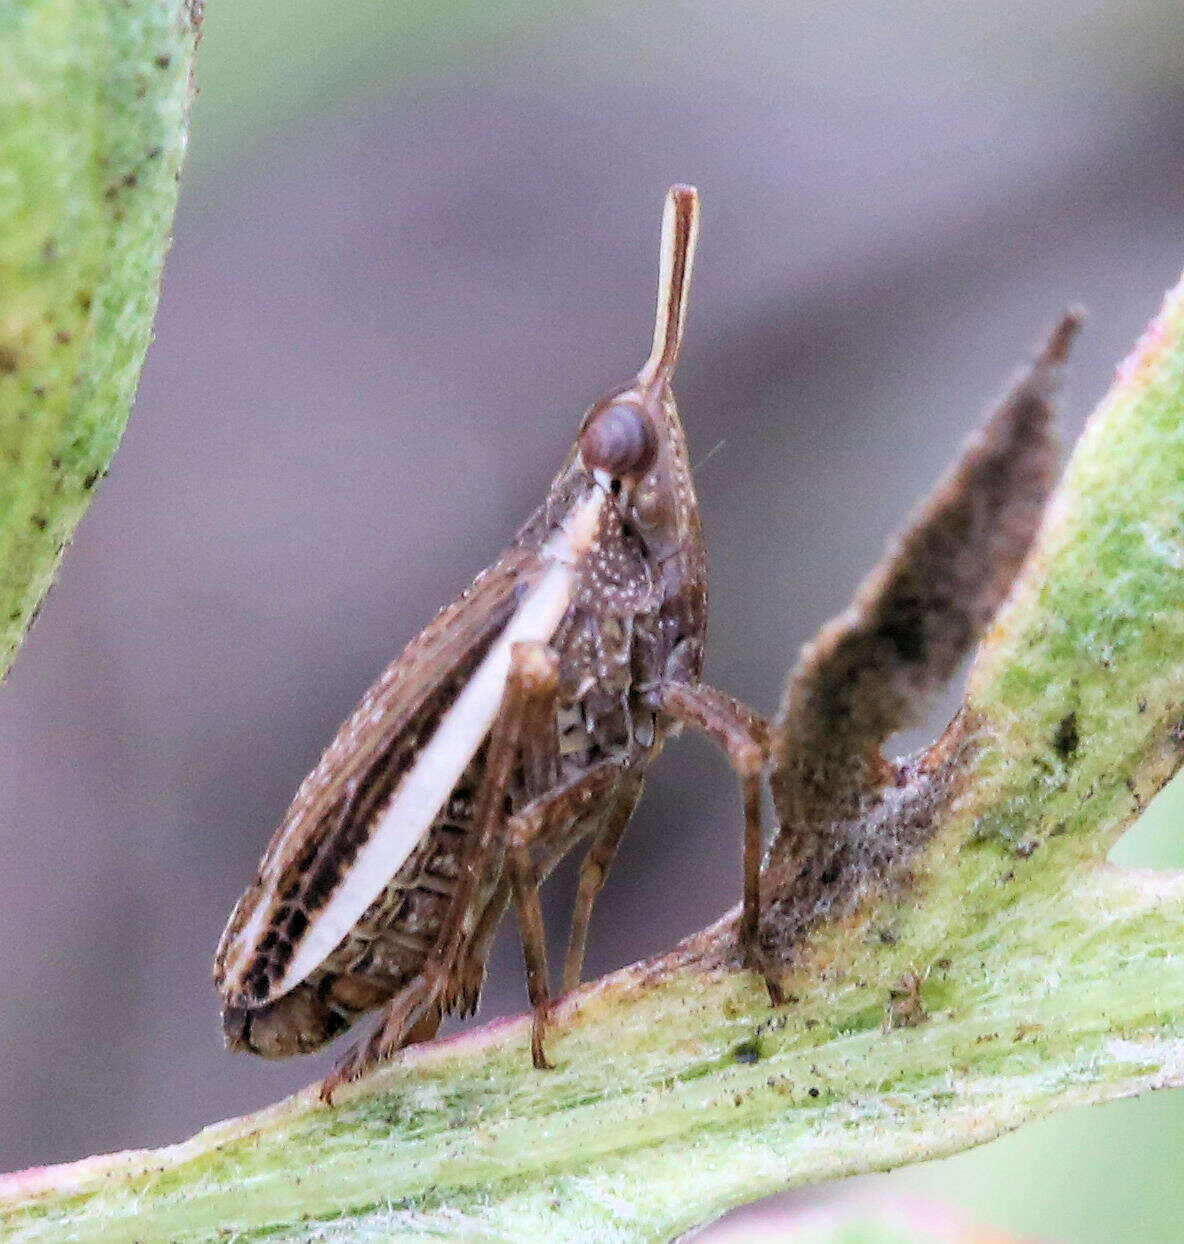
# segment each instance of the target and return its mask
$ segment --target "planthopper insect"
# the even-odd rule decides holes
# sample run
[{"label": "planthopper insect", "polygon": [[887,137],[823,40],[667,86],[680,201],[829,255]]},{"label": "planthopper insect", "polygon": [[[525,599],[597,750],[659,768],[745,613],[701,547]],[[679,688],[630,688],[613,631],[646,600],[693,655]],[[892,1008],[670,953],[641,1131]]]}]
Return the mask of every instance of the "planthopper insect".
[{"label": "planthopper insect", "polygon": [[592,841],[581,869],[562,981],[565,992],[579,984],[591,911],[641,791],[644,772],[670,734],[687,725],[720,744],[740,778],[744,810],[744,908],[740,931],[746,964],[759,969],[760,780],[767,751],[767,726],[753,711],[700,683],[707,605],[705,555],[685,439],[670,385],[681,341],[698,224],[697,191],[678,185],[668,192],[663,219],[657,315],[651,354],[632,382],[592,406],[547,496],[498,561],[419,635],[371,688],[302,785],[224,933],[214,962],[227,1044],[272,1058],[315,1050],[372,1010],[385,1008],[372,1035],[354,1047],[324,1084],[326,1093],[412,1041],[430,1039],[444,1014],[476,1008],[492,936],[509,902],[516,908],[534,1017],[531,1044],[535,1066],[548,1067],[544,1047],[549,998],[539,883],[578,841]]}]

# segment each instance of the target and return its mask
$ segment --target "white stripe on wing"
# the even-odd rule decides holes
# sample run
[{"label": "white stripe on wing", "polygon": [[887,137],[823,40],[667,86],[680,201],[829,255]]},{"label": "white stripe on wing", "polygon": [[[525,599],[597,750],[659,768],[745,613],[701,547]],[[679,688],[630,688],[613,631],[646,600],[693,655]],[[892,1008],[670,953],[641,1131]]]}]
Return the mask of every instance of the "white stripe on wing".
[{"label": "white stripe on wing", "polygon": [[491,727],[501,705],[509,671],[512,645],[520,641],[549,642],[569,606],[575,563],[593,541],[605,493],[596,487],[541,550],[547,570],[518,606],[507,625],[449,709],[382,811],[369,837],[327,903],[312,917],[272,998],[285,994],[318,967],[332,952],[395,875],[431,825]]}]

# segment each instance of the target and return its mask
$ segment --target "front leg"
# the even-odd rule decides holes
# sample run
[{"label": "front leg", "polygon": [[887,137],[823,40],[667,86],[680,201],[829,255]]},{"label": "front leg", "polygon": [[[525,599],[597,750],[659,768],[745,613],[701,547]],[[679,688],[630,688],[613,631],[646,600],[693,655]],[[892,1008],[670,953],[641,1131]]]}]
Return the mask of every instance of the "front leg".
[{"label": "front leg", "polygon": [[784,1000],[775,965],[769,964],[759,945],[761,848],[760,779],[768,758],[770,729],[762,717],[733,698],[705,685],[676,682],[660,683],[649,696],[654,706],[678,723],[698,730],[723,750],[740,781],[744,809],[743,896],[740,936],[745,965],[763,975],[772,1003],[777,1006]]}]

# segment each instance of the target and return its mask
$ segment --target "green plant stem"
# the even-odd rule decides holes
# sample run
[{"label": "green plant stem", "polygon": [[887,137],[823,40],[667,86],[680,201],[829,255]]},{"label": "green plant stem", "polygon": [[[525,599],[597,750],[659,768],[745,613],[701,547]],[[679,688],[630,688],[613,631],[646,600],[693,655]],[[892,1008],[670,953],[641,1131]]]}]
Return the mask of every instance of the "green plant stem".
[{"label": "green plant stem", "polygon": [[6,672],[56,572],[57,565],[121,438],[148,344],[177,195],[177,179],[186,144],[186,125],[200,5],[196,0],[12,0],[0,6],[0,349],[0,678]]}]

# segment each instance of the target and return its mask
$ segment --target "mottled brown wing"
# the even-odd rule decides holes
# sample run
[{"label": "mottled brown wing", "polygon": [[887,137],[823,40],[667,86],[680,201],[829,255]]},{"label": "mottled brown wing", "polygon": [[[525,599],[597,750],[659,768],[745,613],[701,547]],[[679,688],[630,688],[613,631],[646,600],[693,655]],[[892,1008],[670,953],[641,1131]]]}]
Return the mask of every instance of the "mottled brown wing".
[{"label": "mottled brown wing", "polygon": [[444,609],[383,673],[339,731],[322,758],[302,784],[262,860],[256,878],[241,897],[224,932],[215,960],[215,982],[225,1003],[258,1005],[272,999],[295,943],[357,853],[374,817],[440,718],[507,623],[521,595],[538,577],[538,563],[533,551],[517,543],[454,603]]}]

